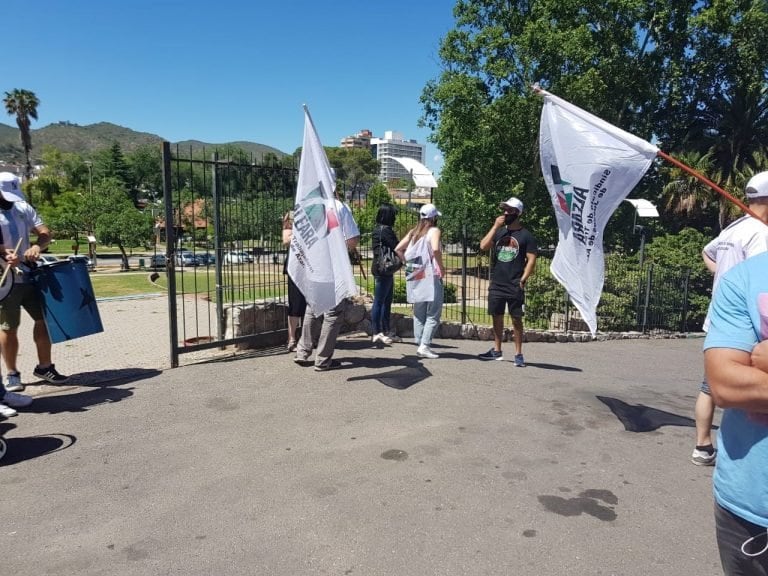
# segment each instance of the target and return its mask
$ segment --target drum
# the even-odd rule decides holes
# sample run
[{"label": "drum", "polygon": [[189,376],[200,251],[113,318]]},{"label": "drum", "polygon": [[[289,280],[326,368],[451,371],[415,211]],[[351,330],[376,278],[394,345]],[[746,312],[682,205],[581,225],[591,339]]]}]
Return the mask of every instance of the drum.
[{"label": "drum", "polygon": [[38,267],[32,272],[32,278],[42,297],[45,320],[52,344],[103,332],[103,328],[86,264],[82,261],[62,261]]}]

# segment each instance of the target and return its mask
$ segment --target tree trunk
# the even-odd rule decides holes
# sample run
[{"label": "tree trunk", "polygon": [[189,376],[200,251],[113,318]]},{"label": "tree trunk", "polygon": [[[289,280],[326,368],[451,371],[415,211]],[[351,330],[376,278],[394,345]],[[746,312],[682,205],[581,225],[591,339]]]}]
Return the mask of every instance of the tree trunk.
[{"label": "tree trunk", "polygon": [[128,271],[129,267],[128,256],[125,250],[123,245],[119,244],[118,247],[121,253],[121,271]]}]

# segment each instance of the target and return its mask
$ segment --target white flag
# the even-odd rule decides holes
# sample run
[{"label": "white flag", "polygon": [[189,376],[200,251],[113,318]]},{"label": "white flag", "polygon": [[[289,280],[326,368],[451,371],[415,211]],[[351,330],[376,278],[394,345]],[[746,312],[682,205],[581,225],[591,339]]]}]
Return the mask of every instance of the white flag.
[{"label": "white flag", "polygon": [[550,268],[553,275],[566,289],[593,335],[597,332],[596,309],[601,295],[604,279],[603,232],[609,218],[647,171],[659,150],[653,145],[606,122],[557,97],[542,91],[545,99],[540,125],[540,156],[543,175],[553,203],[559,230],[559,242]]},{"label": "white flag", "polygon": [[339,304],[344,299],[358,293],[334,196],[335,179],[307,108],[305,106],[305,120],[302,153],[300,163],[288,268],[288,273],[304,296],[312,310],[319,315]]}]

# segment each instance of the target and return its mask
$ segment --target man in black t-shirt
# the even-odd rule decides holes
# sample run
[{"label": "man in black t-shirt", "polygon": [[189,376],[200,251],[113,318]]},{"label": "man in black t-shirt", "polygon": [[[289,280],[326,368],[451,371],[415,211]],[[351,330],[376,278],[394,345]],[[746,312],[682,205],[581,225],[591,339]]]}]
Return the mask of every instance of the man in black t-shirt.
[{"label": "man in black t-shirt", "polygon": [[512,197],[498,206],[505,213],[496,218],[493,225],[480,243],[480,250],[491,250],[491,277],[488,295],[488,313],[493,317],[494,347],[479,357],[484,360],[503,360],[501,348],[503,335],[505,310],[508,309],[512,320],[514,331],[515,355],[514,360],[515,366],[525,367],[522,351],[524,302],[525,297],[524,290],[526,282],[534,270],[537,251],[537,243],[534,237],[518,220],[523,211],[523,204],[519,199]]}]

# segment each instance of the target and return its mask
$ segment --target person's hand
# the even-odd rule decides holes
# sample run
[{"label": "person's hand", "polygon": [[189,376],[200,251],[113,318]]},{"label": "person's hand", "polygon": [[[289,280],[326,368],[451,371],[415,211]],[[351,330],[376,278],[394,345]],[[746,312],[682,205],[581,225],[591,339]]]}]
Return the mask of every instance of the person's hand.
[{"label": "person's hand", "polygon": [[524,289],[527,281],[527,279],[520,278],[519,285],[521,289]]},{"label": "person's hand", "polygon": [[5,251],[5,259],[8,265],[13,266],[11,267],[16,267],[20,264],[20,260],[19,256],[13,250],[8,247]]},{"label": "person's hand", "polygon": [[41,253],[39,245],[33,245],[24,252],[24,260],[31,262],[36,262],[39,258]]},{"label": "person's hand", "polygon": [[505,226],[505,216],[506,215],[502,214],[495,219],[494,224],[494,228],[498,229]]},{"label": "person's hand", "polygon": [[751,360],[752,366],[768,373],[768,340],[763,340],[754,347],[751,354]]}]

